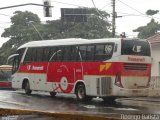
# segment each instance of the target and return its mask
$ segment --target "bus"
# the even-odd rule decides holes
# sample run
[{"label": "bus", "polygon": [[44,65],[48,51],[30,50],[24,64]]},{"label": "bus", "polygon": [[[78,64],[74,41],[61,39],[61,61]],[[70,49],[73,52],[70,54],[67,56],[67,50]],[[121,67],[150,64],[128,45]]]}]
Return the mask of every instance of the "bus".
[{"label": "bus", "polygon": [[11,88],[11,80],[12,70],[12,66],[10,65],[1,65],[0,68],[0,89],[6,88],[9,89]]},{"label": "bus", "polygon": [[141,96],[147,96],[149,87],[151,70],[151,49],[150,45],[148,41],[136,39],[118,38],[89,39],[73,38],[68,39],[52,40],[34,41],[30,42],[23,45],[18,48],[16,53],[10,56],[9,59],[13,57],[12,82],[12,87],[18,89],[24,89],[26,94],[30,95],[32,91],[45,91],[49,92],[51,96],[55,96],[58,93],[67,93],[75,94],[78,101],[90,100],[94,97],[99,97],[105,100],[115,99],[116,97]]}]

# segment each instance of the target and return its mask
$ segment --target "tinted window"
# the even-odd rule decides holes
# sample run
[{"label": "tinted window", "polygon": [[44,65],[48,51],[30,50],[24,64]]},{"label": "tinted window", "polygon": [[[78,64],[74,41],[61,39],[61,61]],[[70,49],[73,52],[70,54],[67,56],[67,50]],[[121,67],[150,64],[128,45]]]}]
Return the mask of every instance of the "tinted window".
[{"label": "tinted window", "polygon": [[72,49],[71,46],[67,46],[65,47],[64,48],[64,52],[63,61],[70,61],[71,59],[71,53]]},{"label": "tinted window", "polygon": [[86,61],[94,61],[95,50],[95,46],[93,45],[88,45],[86,51]]},{"label": "tinted window", "polygon": [[34,61],[41,62],[43,57],[43,48],[34,48],[36,49],[32,52],[35,52],[35,57],[33,56],[34,57]]},{"label": "tinted window", "polygon": [[71,54],[70,52],[71,56],[71,61],[80,61],[80,58],[78,48],[79,50],[78,46],[71,46]]},{"label": "tinted window", "polygon": [[148,42],[146,41],[131,40],[126,40],[122,41],[122,52],[121,50],[122,54],[123,55],[137,55],[150,56],[150,47]]},{"label": "tinted window", "polygon": [[63,56],[64,52],[63,47],[55,47],[57,48],[53,47],[51,50],[52,54],[51,53],[50,61],[58,61],[58,62],[63,60]]},{"label": "tinted window", "polygon": [[24,62],[29,61],[31,61],[32,53],[32,49],[30,48],[28,48],[27,52],[24,59]]},{"label": "tinted window", "polygon": [[86,59],[86,54],[87,46],[79,46],[79,49],[81,56],[82,61],[85,61]]},{"label": "tinted window", "polygon": [[20,62],[24,53],[25,48],[21,48],[23,49],[20,49],[16,52],[20,55],[18,55],[19,62]]},{"label": "tinted window", "polygon": [[43,50],[42,61],[49,61],[50,48],[51,47],[47,47],[43,48]]},{"label": "tinted window", "polygon": [[113,43],[106,43],[108,44],[104,44],[100,45],[102,44],[96,45],[95,52],[95,61],[102,61],[107,60],[111,58],[113,53],[114,45]]},{"label": "tinted window", "polygon": [[49,56],[48,54],[49,61],[53,61],[53,57],[55,56],[56,52],[56,47],[52,47],[48,48],[49,50]]}]

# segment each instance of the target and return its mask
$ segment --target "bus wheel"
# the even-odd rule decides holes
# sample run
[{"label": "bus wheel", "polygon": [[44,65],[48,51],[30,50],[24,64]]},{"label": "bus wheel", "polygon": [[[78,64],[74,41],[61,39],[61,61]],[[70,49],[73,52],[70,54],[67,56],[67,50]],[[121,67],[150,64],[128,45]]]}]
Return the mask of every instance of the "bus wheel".
[{"label": "bus wheel", "polygon": [[85,101],[87,97],[86,95],[85,86],[82,84],[81,84],[77,86],[76,91],[76,97],[78,101]]},{"label": "bus wheel", "polygon": [[30,88],[29,82],[27,80],[25,83],[24,89],[26,94],[29,95],[31,94],[32,90]]},{"label": "bus wheel", "polygon": [[55,92],[50,92],[50,96],[53,97],[55,97],[57,93]]}]

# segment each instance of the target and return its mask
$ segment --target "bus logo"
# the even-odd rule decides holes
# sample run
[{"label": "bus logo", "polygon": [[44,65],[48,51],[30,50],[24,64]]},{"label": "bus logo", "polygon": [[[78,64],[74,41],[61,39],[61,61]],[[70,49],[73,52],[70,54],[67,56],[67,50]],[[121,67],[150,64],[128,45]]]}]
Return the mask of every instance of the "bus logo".
[{"label": "bus logo", "polygon": [[31,70],[31,65],[28,65],[27,68],[27,70]]},{"label": "bus logo", "polygon": [[100,65],[100,72],[104,71],[105,69],[107,71],[111,66],[112,63],[107,63],[103,65]]},{"label": "bus logo", "polygon": [[135,51],[137,53],[141,52],[141,47],[143,46],[140,46],[136,45],[138,46],[134,45],[132,49],[134,53]]}]

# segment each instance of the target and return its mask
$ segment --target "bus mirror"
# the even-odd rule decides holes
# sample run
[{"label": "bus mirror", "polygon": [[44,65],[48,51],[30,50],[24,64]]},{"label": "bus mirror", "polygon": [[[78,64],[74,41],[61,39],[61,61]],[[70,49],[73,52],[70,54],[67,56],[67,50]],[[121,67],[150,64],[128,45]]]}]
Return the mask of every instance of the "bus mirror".
[{"label": "bus mirror", "polygon": [[7,64],[6,62],[7,65],[9,61],[10,60],[19,55],[20,54],[12,54],[14,55],[10,55],[7,60]]}]

